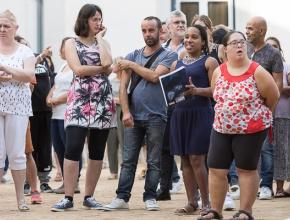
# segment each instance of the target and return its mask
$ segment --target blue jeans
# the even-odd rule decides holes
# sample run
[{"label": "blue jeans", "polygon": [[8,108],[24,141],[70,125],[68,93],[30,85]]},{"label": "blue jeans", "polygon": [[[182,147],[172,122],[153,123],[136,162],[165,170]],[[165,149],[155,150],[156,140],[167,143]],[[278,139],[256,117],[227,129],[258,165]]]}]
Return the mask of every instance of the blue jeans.
[{"label": "blue jeans", "polygon": [[269,139],[268,136],[267,136],[262,147],[261,154],[261,169],[260,173],[261,179],[260,187],[268,187],[272,190],[274,166],[273,157],[273,145],[269,143]]},{"label": "blue jeans", "polygon": [[131,192],[133,185],[140,151],[143,140],[146,134],[147,152],[147,170],[145,182],[145,191],[143,194],[143,201],[156,198],[156,194],[157,186],[159,182],[160,174],[160,164],[161,150],[163,135],[165,128],[166,122],[160,118],[152,118],[154,119],[143,121],[134,121],[134,128],[125,128],[124,133],[124,138],[123,161],[121,167],[121,172],[117,192],[117,198],[122,199],[128,202],[131,196]]},{"label": "blue jeans", "polygon": [[[52,140],[53,146],[55,151],[61,168],[62,174],[63,174],[64,155],[65,151],[66,143],[66,135],[64,127],[64,120],[54,119],[52,119],[51,122],[51,130]],[[82,168],[82,160],[80,160],[79,167],[79,174]]]},{"label": "blue jeans", "polygon": [[230,184],[230,186],[237,185],[239,185],[238,178],[237,170],[236,168],[235,161],[234,159],[230,167],[228,175],[228,181]]}]

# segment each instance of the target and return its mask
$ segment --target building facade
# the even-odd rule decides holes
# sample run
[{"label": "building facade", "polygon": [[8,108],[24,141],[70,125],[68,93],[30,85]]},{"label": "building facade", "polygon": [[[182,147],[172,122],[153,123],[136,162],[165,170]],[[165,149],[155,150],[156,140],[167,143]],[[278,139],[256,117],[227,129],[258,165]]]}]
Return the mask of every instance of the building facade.
[{"label": "building facade", "polygon": [[250,17],[258,15],[265,17],[268,23],[268,32],[267,36],[275,36],[279,38],[286,58],[290,62],[290,44],[287,43],[290,38],[290,29],[287,23],[290,19],[289,7],[287,1],[283,0],[275,0],[275,4],[270,0],[166,0],[100,0],[98,1],[84,0],[1,0],[0,11],[10,9],[17,17],[19,25],[19,34],[26,38],[31,44],[34,51],[38,52],[43,48],[47,46],[51,46],[54,54],[53,58],[57,67],[60,65],[61,61],[58,55],[58,51],[62,37],[74,36],[73,27],[79,10],[83,4],[88,3],[98,4],[102,8],[104,15],[104,24],[108,29],[106,36],[111,45],[113,56],[125,55],[129,52],[144,45],[140,28],[140,24],[143,18],[150,16],[157,16],[164,22],[169,12],[173,9],[179,9],[185,12],[187,16],[189,25],[191,19],[194,14],[204,14],[209,15],[212,19],[214,24],[223,23],[244,33],[246,22]]}]

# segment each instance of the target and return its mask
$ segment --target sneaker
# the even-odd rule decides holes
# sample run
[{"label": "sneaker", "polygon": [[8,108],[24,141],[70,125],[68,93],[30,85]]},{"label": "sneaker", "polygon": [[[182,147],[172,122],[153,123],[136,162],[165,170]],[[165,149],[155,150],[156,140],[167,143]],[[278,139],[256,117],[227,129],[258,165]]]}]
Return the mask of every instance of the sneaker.
[{"label": "sneaker", "polygon": [[24,185],[24,195],[30,195],[31,191],[30,185],[26,182]]},{"label": "sneaker", "polygon": [[182,180],[177,181],[179,182],[173,182],[172,185],[172,189],[170,191],[171,194],[175,194],[179,192],[182,188]]},{"label": "sneaker", "polygon": [[235,205],[234,201],[231,196],[230,193],[227,193],[225,199],[224,203],[224,207],[223,207],[225,211],[231,211],[235,209]]},{"label": "sneaker", "polygon": [[6,183],[10,181],[10,179],[7,173],[6,173],[2,176],[1,181],[1,183]]},{"label": "sneaker", "polygon": [[103,210],[108,210],[106,211],[115,210],[122,210],[129,209],[128,203],[123,200],[123,199],[122,199],[117,198],[113,199],[111,203],[106,205],[101,208]]},{"label": "sneaker", "polygon": [[263,187],[260,188],[260,192],[259,197],[260,200],[271,200],[272,198],[272,190],[268,187],[263,186]]},{"label": "sneaker", "polygon": [[41,204],[42,203],[42,199],[40,193],[37,191],[33,191],[35,192],[31,192],[31,204]]},{"label": "sneaker", "polygon": [[145,203],[145,209],[148,211],[159,211],[160,209],[155,199],[148,199],[150,200],[146,200]]},{"label": "sneaker", "polygon": [[86,199],[83,201],[83,207],[87,209],[100,209],[104,206],[102,204],[96,201],[93,197],[90,197]]},{"label": "sneaker", "polygon": [[21,200],[18,205],[18,210],[21,212],[28,212],[30,210],[25,201],[23,200]]},{"label": "sneaker", "polygon": [[52,193],[53,191],[53,189],[47,184],[49,183],[42,183],[41,182],[40,187],[41,192],[48,193]]},{"label": "sneaker", "polygon": [[230,194],[232,198],[232,199],[237,200],[241,199],[240,198],[240,189],[239,185],[232,185],[230,188]]},{"label": "sneaker", "polygon": [[63,198],[63,199],[54,205],[52,206],[51,211],[56,212],[60,212],[67,211],[73,208],[74,205],[73,202],[66,198]]}]

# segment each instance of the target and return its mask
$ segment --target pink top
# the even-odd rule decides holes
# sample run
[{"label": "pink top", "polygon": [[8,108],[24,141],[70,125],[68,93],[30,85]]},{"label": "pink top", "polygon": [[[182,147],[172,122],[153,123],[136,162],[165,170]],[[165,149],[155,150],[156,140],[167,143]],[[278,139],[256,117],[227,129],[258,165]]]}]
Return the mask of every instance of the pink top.
[{"label": "pink top", "polygon": [[220,65],[221,75],[217,80],[213,96],[216,102],[215,109],[215,117],[213,127],[215,130],[221,133],[234,134],[240,134],[255,133],[270,127],[272,123],[272,113],[268,107],[265,104],[263,99],[258,91],[254,75],[255,71],[259,64],[253,61],[246,72],[239,76],[233,76],[228,71],[226,62]]}]

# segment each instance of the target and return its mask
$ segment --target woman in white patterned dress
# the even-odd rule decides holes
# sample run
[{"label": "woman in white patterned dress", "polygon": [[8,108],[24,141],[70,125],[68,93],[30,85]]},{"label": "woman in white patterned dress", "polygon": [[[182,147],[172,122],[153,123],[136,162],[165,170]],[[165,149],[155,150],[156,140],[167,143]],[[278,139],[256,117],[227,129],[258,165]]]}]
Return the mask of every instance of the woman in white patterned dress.
[{"label": "woman in white patterned dress", "polygon": [[2,177],[6,154],[8,155],[11,171],[15,186],[18,208],[21,211],[28,211],[29,207],[25,204],[24,195],[24,183],[26,175],[26,166],[25,145],[26,131],[28,124],[28,118],[32,115],[31,98],[31,93],[29,87],[29,82],[33,80],[34,76],[34,71],[35,59],[32,50],[26,46],[18,43],[14,40],[18,27],[15,16],[9,11],[0,12],[0,178]]}]

